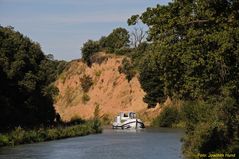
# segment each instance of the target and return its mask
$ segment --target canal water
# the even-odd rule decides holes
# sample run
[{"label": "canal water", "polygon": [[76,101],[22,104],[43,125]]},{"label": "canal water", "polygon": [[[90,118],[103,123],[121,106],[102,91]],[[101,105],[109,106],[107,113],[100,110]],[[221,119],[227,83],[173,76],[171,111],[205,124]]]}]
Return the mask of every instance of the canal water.
[{"label": "canal water", "polygon": [[32,144],[21,145],[14,147],[8,147],[0,148],[0,159],[176,159],[183,158],[181,152],[181,144],[180,140],[184,134],[182,130],[178,129],[172,129],[160,128],[158,129],[130,130],[120,130],[104,129],[103,134],[90,135],[82,137],[78,137],[47,142]]}]

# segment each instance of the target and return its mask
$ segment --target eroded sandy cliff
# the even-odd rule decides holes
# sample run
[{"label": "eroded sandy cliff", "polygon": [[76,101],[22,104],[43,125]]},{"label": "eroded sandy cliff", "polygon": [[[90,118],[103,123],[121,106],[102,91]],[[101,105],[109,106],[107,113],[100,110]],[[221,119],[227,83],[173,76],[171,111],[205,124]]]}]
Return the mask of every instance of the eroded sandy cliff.
[{"label": "eroded sandy cliff", "polygon": [[[93,63],[93,64],[90,68],[80,60],[72,61],[59,78],[55,83],[59,90],[59,95],[56,99],[55,106],[56,110],[61,116],[63,120],[69,120],[75,117],[80,117],[85,119],[92,118],[94,110],[97,104],[100,108],[100,112],[102,116],[105,115],[112,117],[122,111],[133,111],[138,112],[142,114],[147,114],[147,104],[143,102],[143,98],[145,94],[140,85],[139,81],[137,77],[134,77],[129,83],[126,78],[125,74],[119,73],[118,68],[121,64],[124,57],[121,56],[109,55],[100,52],[98,62]],[[93,83],[88,92],[84,92],[81,86],[82,79],[84,76],[88,76],[92,78]],[[156,110],[150,110],[151,112]]]}]

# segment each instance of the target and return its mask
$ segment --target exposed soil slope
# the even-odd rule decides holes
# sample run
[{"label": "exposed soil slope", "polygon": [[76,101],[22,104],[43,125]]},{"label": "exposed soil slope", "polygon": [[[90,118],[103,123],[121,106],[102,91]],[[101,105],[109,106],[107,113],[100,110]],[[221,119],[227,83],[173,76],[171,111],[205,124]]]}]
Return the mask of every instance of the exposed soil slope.
[{"label": "exposed soil slope", "polygon": [[[80,60],[76,60],[71,62],[68,68],[66,69],[55,83],[59,90],[59,95],[56,99],[55,106],[56,110],[61,116],[63,120],[69,120],[75,117],[80,117],[85,119],[92,118],[96,105],[99,105],[101,115],[106,115],[111,117],[117,114],[122,111],[133,111],[138,112],[142,114],[147,114],[147,104],[143,102],[143,98],[145,94],[140,85],[139,81],[137,77],[134,77],[129,83],[126,78],[125,74],[119,74],[118,68],[121,64],[124,57],[120,56],[111,55],[100,53],[91,67],[89,67]],[[85,74],[91,77],[93,81],[93,84],[90,88],[85,94],[81,86],[81,80]],[[86,95],[89,101],[84,100]],[[150,112],[155,111],[155,110],[150,110]]]}]

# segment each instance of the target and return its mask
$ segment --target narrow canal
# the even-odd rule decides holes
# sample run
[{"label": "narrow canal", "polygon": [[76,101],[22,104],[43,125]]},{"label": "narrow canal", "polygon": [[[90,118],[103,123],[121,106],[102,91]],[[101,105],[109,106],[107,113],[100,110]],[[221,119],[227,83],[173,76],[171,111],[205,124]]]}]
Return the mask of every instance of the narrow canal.
[{"label": "narrow canal", "polygon": [[177,159],[182,158],[181,149],[182,144],[180,141],[183,135],[183,131],[179,129],[172,129],[160,128],[158,129],[130,130],[120,130],[104,129],[103,134],[91,135],[82,137],[78,137],[47,142],[32,144],[22,145],[14,147],[8,147],[0,148],[0,159],[123,159]]}]

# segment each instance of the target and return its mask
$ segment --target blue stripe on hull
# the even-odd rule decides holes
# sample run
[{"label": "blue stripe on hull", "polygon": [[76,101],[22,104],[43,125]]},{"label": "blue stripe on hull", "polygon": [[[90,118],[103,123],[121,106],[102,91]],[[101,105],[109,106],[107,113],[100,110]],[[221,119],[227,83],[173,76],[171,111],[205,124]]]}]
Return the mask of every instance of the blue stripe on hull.
[{"label": "blue stripe on hull", "polygon": [[[130,124],[134,123],[138,124],[139,126],[138,127],[136,126],[135,128],[144,128],[145,127],[143,123],[142,122],[134,121],[133,122],[129,122],[120,126],[113,126],[113,130],[114,128],[118,129],[116,128],[126,129],[131,128]],[[137,122],[138,123],[136,123],[136,122]]]}]

